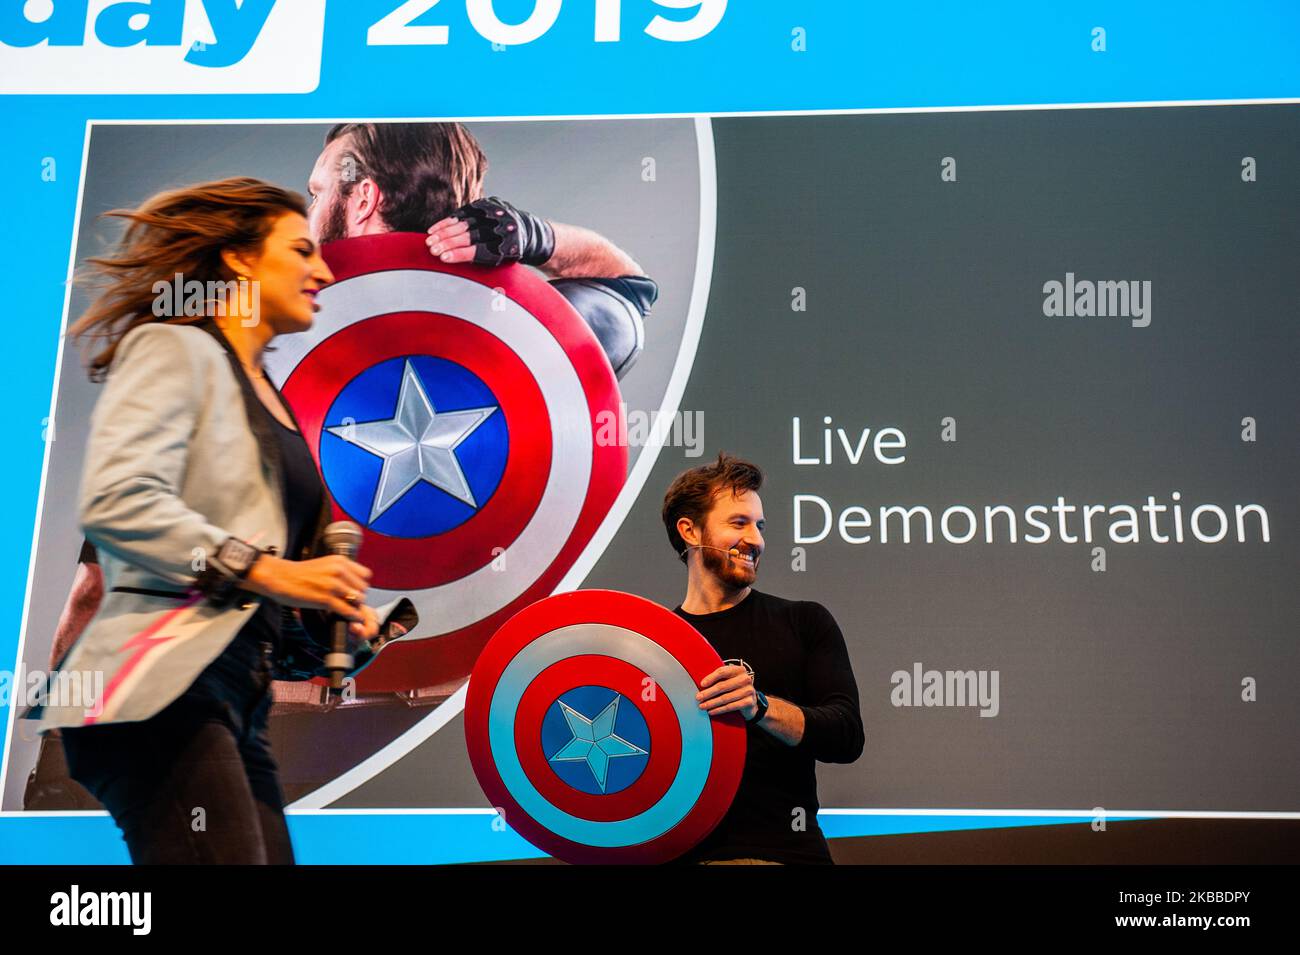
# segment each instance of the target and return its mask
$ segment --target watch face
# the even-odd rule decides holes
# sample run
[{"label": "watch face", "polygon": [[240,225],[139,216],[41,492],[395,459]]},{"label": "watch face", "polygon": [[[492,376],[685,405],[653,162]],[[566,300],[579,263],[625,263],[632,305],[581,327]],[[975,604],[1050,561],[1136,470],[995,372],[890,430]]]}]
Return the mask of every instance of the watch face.
[{"label": "watch face", "polygon": [[218,559],[230,570],[237,575],[241,575],[247,571],[258,553],[256,548],[236,539],[230,539],[224,543],[218,553]]}]

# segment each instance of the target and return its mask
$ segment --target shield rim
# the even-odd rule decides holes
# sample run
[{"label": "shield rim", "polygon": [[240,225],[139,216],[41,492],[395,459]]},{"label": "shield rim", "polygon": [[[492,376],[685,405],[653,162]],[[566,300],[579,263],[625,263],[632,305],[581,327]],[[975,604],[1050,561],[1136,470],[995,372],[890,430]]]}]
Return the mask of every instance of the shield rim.
[{"label": "shield rim", "polygon": [[488,716],[497,680],[520,649],[542,635],[561,628],[581,624],[605,624],[635,630],[671,652],[695,682],[722,665],[721,657],[699,632],[679,616],[647,598],[612,590],[580,590],[544,598],[515,613],[490,639],[480,655],[468,684],[464,713],[466,743],[474,773],[492,806],[504,811],[507,824],[535,846],[564,861],[579,863],[648,864],[667,862],[682,855],[706,837],[725,816],[739,786],[746,755],[746,725],[736,712],[712,719],[713,755],[705,787],[688,813],[667,831],[643,843],[616,847],[597,847],[573,842],[536,823],[512,797],[496,769],[488,737]]}]

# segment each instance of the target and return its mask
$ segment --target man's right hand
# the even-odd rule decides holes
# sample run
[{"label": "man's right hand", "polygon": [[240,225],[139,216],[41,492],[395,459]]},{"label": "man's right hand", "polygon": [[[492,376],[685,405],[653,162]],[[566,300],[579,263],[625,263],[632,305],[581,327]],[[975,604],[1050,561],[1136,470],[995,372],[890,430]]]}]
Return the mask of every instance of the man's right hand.
[{"label": "man's right hand", "polygon": [[749,720],[757,712],[758,702],[752,674],[743,667],[736,665],[725,665],[710,673],[701,680],[701,691],[696,694],[698,705],[712,717],[738,711],[744,719]]},{"label": "man's right hand", "polygon": [[340,555],[333,555],[302,561],[290,561],[263,553],[251,566],[244,580],[244,588],[260,595],[269,597],[284,605],[327,611],[349,620],[364,621],[364,599],[372,573],[367,567]]}]

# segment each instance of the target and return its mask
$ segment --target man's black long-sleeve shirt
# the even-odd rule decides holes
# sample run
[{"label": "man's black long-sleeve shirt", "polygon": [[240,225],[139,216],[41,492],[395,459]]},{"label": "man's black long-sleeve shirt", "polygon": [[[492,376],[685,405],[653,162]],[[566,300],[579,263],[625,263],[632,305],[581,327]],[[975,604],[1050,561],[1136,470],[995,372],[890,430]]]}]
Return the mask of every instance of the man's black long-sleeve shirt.
[{"label": "man's black long-sleeve shirt", "polygon": [[865,742],[857,689],[842,633],[829,611],[819,603],[788,600],[752,590],[740,603],[723,611],[700,615],[684,612],[679,605],[674,612],[694,626],[724,659],[742,658],[754,669],[756,689],[801,707],[806,724],[801,742],[791,747],[755,725],[747,726],[747,755],[742,780],[731,808],[715,830],[681,862],[750,857],[785,863],[831,863],[828,846],[817,822],[816,761],[850,763],[860,756]]}]

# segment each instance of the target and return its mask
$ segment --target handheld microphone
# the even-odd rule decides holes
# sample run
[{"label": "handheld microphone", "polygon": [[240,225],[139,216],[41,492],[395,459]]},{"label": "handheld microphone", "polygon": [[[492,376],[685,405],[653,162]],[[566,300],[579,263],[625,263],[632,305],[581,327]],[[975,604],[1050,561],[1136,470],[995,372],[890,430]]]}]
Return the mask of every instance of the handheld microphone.
[{"label": "handheld microphone", "polygon": [[[330,651],[325,655],[324,663],[329,675],[329,687],[336,690],[342,688],[344,675],[355,667],[355,656],[349,652],[348,627],[350,622],[346,619],[335,615],[332,627]],[[355,560],[362,540],[362,531],[358,525],[349,521],[338,521],[327,525],[322,539],[328,552]]]}]

